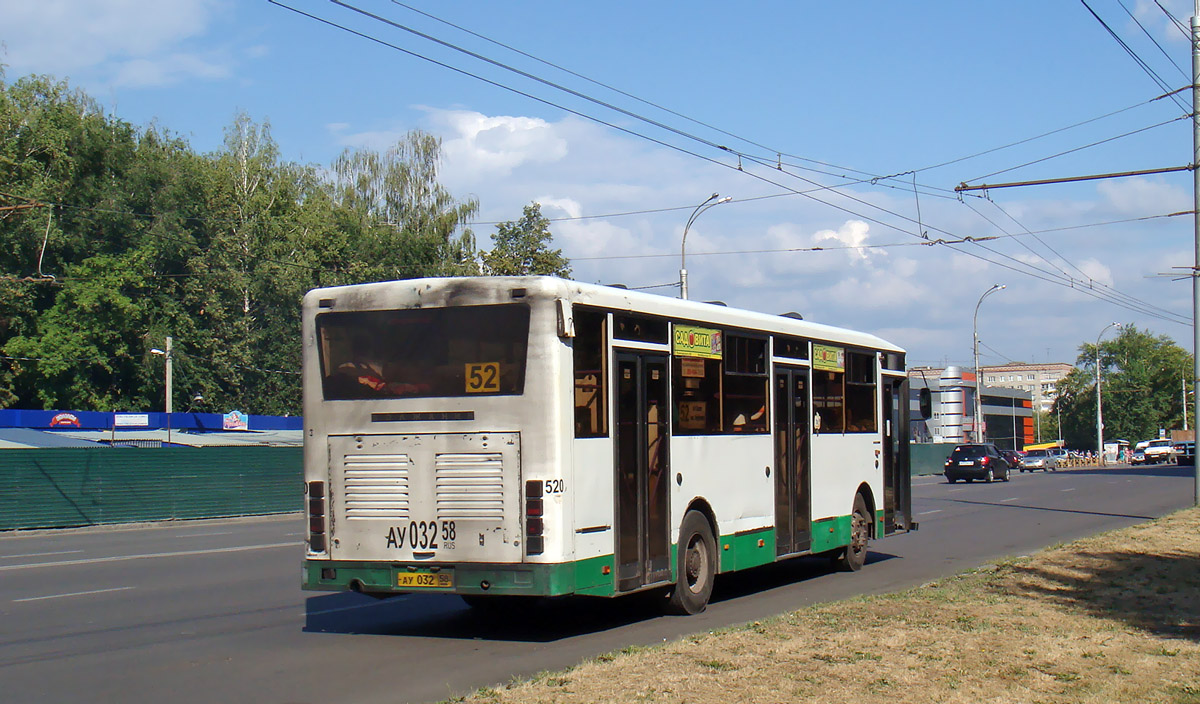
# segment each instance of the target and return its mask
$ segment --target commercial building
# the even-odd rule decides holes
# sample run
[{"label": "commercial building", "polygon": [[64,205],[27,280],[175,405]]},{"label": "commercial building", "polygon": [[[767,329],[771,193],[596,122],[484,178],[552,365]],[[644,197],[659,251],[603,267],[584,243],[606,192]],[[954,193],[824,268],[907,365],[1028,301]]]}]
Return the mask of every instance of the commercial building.
[{"label": "commercial building", "polygon": [[[947,443],[954,444],[986,440],[1003,449],[1020,450],[1036,441],[1033,423],[1031,392],[1021,389],[985,386],[980,405],[983,418],[978,423],[975,416],[976,378],[973,373],[956,366],[941,369],[918,367],[909,369],[910,405],[913,409],[910,440],[915,443]],[[932,404],[932,418],[921,419],[915,411],[918,396],[922,388],[930,389]]]}]

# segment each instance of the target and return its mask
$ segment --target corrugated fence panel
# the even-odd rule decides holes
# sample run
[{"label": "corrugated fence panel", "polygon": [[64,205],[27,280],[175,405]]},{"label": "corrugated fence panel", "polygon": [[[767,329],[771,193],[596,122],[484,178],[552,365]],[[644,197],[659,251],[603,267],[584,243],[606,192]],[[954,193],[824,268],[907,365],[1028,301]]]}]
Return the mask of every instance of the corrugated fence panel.
[{"label": "corrugated fence panel", "polygon": [[219,447],[215,448],[69,448],[0,450],[0,530],[65,527],[128,522],[267,514],[302,510],[302,447]]}]

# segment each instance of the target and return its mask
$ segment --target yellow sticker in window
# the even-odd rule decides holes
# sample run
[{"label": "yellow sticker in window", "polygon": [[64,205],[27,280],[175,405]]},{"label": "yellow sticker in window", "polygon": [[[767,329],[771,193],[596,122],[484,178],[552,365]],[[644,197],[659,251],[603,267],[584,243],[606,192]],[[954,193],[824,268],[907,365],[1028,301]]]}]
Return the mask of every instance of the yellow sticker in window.
[{"label": "yellow sticker in window", "polygon": [[500,391],[500,364],[494,363],[465,363],[465,393],[495,393]]}]

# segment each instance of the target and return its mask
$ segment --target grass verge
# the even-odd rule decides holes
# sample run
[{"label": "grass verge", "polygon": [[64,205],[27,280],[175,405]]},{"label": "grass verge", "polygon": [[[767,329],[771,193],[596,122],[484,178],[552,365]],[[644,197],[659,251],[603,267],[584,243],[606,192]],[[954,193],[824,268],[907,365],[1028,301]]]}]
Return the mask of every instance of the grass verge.
[{"label": "grass verge", "polygon": [[1200,704],[1200,510],[1189,509],[1147,523],[1063,545],[902,592],[819,605],[737,627],[696,635],[651,648],[632,648],[599,657],[573,668],[479,691],[452,701],[479,704],[570,702],[729,704],[736,702],[818,702],[958,703],[995,702]]}]

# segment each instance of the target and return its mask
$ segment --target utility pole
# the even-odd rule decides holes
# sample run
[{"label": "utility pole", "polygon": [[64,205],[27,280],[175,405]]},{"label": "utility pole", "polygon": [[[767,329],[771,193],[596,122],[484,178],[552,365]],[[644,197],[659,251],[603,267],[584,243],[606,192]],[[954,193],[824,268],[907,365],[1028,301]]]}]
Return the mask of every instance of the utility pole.
[{"label": "utility pole", "polygon": [[[1197,323],[1200,319],[1200,281],[1197,277],[1200,273],[1200,170],[1193,168],[1194,192],[1194,258],[1192,274],[1193,295],[1193,386],[1195,407],[1193,417],[1200,424],[1200,353],[1200,327]],[[1195,0],[1193,15],[1190,22],[1192,55],[1193,145],[1192,166],[1200,164],[1200,0]],[[1200,454],[1194,453],[1194,506],[1200,506]]]}]

